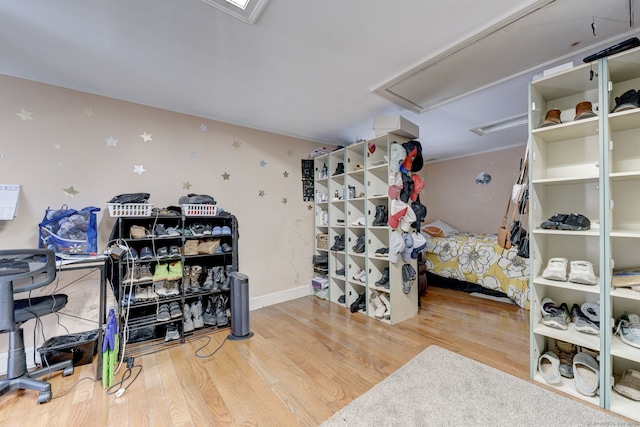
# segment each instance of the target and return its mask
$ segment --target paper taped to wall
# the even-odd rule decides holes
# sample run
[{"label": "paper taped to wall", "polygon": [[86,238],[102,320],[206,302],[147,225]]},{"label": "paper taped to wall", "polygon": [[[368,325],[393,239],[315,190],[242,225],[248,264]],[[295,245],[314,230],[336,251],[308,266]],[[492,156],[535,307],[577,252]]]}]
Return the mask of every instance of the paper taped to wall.
[{"label": "paper taped to wall", "polygon": [[20,185],[4,184],[0,184],[0,220],[13,220],[16,214],[17,210],[18,200],[20,189]]}]

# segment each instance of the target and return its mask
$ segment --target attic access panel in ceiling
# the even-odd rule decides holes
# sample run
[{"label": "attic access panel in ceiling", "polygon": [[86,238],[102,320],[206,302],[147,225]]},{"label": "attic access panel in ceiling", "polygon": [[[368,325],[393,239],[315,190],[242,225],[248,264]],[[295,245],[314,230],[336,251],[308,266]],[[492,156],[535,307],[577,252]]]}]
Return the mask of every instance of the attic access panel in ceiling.
[{"label": "attic access panel in ceiling", "polygon": [[[373,92],[402,107],[417,113],[421,113],[497,83],[531,70],[545,62],[571,54],[577,50],[620,35],[638,26],[633,17],[638,6],[639,0],[542,0],[501,22],[481,32],[462,43],[437,55],[377,88]],[[592,26],[595,22],[595,37]]]}]

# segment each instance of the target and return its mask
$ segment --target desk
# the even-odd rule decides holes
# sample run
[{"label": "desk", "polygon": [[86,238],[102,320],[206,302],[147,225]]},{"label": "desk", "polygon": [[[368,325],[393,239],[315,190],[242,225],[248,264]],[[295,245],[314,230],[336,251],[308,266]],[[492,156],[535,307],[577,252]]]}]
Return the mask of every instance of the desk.
[{"label": "desk", "polygon": [[104,335],[103,327],[106,320],[106,264],[108,257],[104,255],[93,257],[71,258],[60,259],[56,262],[57,272],[87,269],[98,269],[100,273],[99,287],[100,285],[99,296],[98,334],[97,350],[98,356],[98,362],[96,372],[96,380],[102,380],[102,347]]}]

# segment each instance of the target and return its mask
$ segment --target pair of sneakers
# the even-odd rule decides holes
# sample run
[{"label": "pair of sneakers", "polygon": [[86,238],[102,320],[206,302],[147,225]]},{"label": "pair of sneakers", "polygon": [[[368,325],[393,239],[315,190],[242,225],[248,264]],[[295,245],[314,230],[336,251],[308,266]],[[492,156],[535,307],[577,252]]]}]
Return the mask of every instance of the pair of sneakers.
[{"label": "pair of sneakers", "polygon": [[[590,285],[595,285],[598,283],[598,279],[595,275],[593,269],[593,264],[588,261],[573,261],[569,262],[566,258],[557,257],[549,259],[547,266],[542,273],[542,277],[549,280],[564,281],[569,281],[574,283]],[[570,265],[570,270],[567,276],[567,266]]]}]

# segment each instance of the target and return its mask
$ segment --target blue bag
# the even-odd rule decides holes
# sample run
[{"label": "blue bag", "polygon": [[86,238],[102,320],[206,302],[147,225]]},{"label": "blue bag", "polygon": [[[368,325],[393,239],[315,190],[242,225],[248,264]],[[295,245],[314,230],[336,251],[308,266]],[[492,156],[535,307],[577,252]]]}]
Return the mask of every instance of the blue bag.
[{"label": "blue bag", "polygon": [[101,209],[93,206],[86,207],[79,211],[73,209],[69,209],[67,205],[63,205],[60,209],[55,209],[47,208],[43,221],[39,225],[39,238],[38,247],[49,249],[57,253],[66,254],[89,255],[97,255],[97,222],[96,213]]}]

